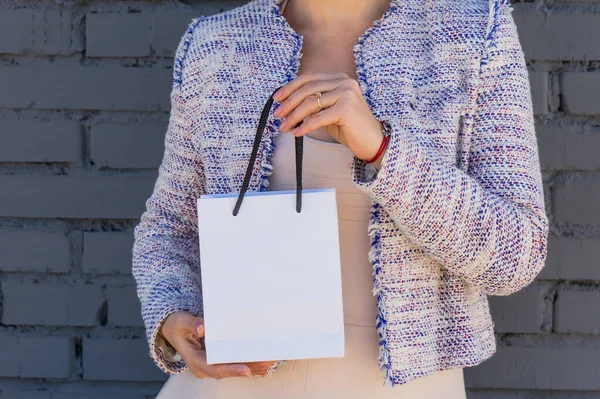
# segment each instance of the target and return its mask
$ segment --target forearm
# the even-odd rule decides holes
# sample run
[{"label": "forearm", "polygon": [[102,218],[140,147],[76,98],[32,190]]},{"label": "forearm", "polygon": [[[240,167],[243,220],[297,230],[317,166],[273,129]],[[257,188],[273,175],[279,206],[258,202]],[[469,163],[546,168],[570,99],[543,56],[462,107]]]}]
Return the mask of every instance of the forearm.
[{"label": "forearm", "polygon": [[185,369],[185,364],[172,358],[161,343],[164,337],[161,333],[161,328],[167,317],[178,311],[186,311],[200,317],[203,313],[197,237],[171,237],[158,234],[143,235],[142,231],[146,227],[142,223],[137,229],[138,233],[133,250],[133,263],[132,272],[135,279],[142,309],[142,314],[146,328],[146,332],[152,358],[161,369],[168,373],[175,373]]},{"label": "forearm", "polygon": [[[365,180],[364,167],[359,160],[355,160],[353,174],[356,182],[390,215],[403,233],[451,271],[480,286],[491,294],[513,293],[529,282],[543,265],[547,221],[542,208],[513,202],[484,189],[476,180],[452,165],[441,162],[435,158],[407,132],[394,132],[390,150],[398,159],[383,159],[384,164],[372,181]],[[535,182],[530,182],[530,187],[534,188],[532,205],[544,200]]]}]

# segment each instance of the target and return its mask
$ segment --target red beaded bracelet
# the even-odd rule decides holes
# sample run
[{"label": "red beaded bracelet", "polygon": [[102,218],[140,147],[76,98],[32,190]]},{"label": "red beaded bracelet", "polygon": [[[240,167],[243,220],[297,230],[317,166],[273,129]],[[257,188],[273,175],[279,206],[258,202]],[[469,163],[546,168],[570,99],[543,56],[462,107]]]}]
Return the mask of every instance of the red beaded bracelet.
[{"label": "red beaded bracelet", "polygon": [[389,141],[389,135],[391,131],[390,127],[389,126],[386,122],[381,121],[382,131],[384,135],[383,138],[382,142],[377,152],[373,158],[369,160],[365,160],[365,164],[369,164],[372,163],[377,160],[386,148]]}]

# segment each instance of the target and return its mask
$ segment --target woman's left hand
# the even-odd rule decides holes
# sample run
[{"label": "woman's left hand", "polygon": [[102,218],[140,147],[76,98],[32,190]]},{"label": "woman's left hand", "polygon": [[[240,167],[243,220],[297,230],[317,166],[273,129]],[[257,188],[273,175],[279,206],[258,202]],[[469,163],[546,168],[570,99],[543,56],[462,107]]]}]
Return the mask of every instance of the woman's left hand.
[{"label": "woman's left hand", "polygon": [[[281,104],[274,113],[275,117],[286,118],[279,127],[280,131],[285,132],[290,131],[295,136],[302,136],[320,127],[324,127],[333,138],[350,149],[359,159],[368,160],[375,156],[383,139],[380,123],[370,110],[363,96],[357,81],[346,74],[316,73],[308,73],[299,75],[294,79],[283,86],[273,97]],[[321,103],[323,109],[321,112],[315,92],[322,92]],[[299,122],[303,122],[299,127],[293,129]]]}]

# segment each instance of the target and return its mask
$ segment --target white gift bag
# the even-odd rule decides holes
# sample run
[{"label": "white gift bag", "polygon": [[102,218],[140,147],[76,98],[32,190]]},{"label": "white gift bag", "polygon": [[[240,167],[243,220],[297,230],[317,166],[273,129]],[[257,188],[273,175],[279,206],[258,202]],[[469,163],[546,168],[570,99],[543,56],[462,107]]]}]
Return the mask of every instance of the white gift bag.
[{"label": "white gift bag", "polygon": [[262,113],[247,171],[240,193],[217,195],[201,195],[197,202],[206,351],[208,364],[272,360],[344,357],[344,331],[341,274],[335,189],[301,190],[302,154],[302,138],[296,138],[297,191],[246,192],[269,110],[274,100],[270,97]]}]

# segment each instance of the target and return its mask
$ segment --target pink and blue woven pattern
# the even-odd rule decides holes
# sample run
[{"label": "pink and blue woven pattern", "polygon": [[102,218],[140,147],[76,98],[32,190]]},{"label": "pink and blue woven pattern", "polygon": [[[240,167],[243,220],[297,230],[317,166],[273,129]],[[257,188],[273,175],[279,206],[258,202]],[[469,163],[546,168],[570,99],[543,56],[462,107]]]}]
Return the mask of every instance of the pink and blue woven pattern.
[{"label": "pink and blue woven pattern", "polygon": [[[494,354],[496,348],[487,295],[509,295],[529,285],[545,264],[548,229],[527,69],[508,1],[504,0],[393,0],[384,16],[360,37],[354,49],[359,85],[375,117],[388,120],[394,129],[379,172],[368,176],[364,163],[355,157],[351,178],[373,201],[369,231],[373,277],[373,294],[377,296],[379,311],[376,322],[380,338],[379,363],[389,385],[402,384],[440,370],[477,365]],[[166,149],[156,185],[135,233],[133,268],[153,359],[166,373],[182,372],[187,365],[165,355],[158,328],[172,311],[185,310],[202,316],[202,301],[195,201],[201,192],[228,193],[240,190],[260,112],[271,91],[297,76],[303,39],[290,27],[279,11],[280,0],[256,0],[230,11],[194,20],[180,42],[174,66],[171,117],[165,141]],[[249,190],[266,190],[272,167],[270,163],[279,121],[270,115]],[[269,257],[269,241],[259,250]]]}]

